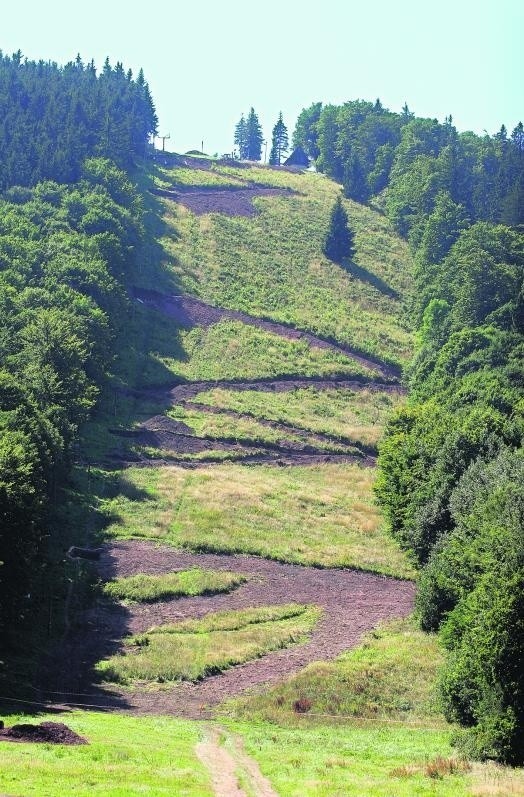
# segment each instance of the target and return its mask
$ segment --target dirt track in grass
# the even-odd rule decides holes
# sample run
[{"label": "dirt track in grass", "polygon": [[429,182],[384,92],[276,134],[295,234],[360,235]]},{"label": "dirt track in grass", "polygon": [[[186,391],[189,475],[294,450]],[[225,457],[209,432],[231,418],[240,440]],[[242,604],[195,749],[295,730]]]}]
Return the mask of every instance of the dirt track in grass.
[{"label": "dirt track in grass", "polygon": [[[359,642],[363,634],[384,620],[408,615],[413,608],[414,583],[354,570],[316,568],[281,563],[254,556],[236,555],[198,554],[136,540],[118,542],[105,546],[96,574],[104,581],[138,573],[158,574],[195,567],[234,571],[248,576],[248,582],[230,593],[204,597],[193,597],[126,606],[103,600],[81,617],[76,631],[58,652],[54,688],[48,673],[46,688],[61,691],[60,700],[115,707],[140,713],[172,714],[190,717],[208,716],[214,706],[253,687],[259,688],[292,675],[310,662],[331,659]],[[315,604],[323,609],[324,615],[307,642],[274,652],[196,683],[161,684],[145,689],[121,689],[113,686],[105,688],[93,686],[90,664],[120,649],[123,637],[145,631],[152,626],[189,618],[198,618],[215,611],[289,603]]]},{"label": "dirt track in grass", "polygon": [[384,378],[396,381],[400,373],[399,368],[368,357],[354,349],[326,338],[320,337],[290,325],[260,318],[243,312],[214,306],[188,295],[167,295],[154,291],[135,288],[133,294],[136,300],[163,313],[171,318],[179,325],[188,328],[196,326],[206,327],[224,320],[236,320],[287,339],[295,340],[300,339],[315,347],[333,351],[350,358],[361,365],[379,374]]}]

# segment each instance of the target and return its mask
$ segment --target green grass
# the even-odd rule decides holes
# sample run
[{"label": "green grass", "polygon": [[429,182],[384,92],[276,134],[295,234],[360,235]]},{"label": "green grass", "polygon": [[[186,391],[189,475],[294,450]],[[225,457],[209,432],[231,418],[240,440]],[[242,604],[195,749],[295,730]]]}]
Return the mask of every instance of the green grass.
[{"label": "green grass", "polygon": [[[234,718],[274,722],[281,725],[302,727],[305,719],[320,718],[320,722],[340,718],[389,719],[446,726],[439,710],[435,687],[436,679],[443,657],[436,637],[419,631],[412,619],[392,621],[369,633],[358,647],[343,654],[333,661],[313,663],[291,678],[262,693],[237,699],[224,706],[223,710]],[[302,705],[305,713],[296,710]]]},{"label": "green grass", "polygon": [[161,797],[180,795],[187,797],[212,797],[214,793],[208,773],[195,754],[194,748],[200,737],[200,729],[196,723],[170,717],[137,717],[76,711],[62,716],[55,715],[34,717],[18,716],[4,717],[7,726],[19,722],[38,722],[46,720],[65,723],[75,731],[88,739],[89,745],[67,747],[49,744],[1,743],[0,790],[4,794],[37,797],[56,797],[60,795],[74,795],[78,797],[132,797],[142,795]]},{"label": "green grass", "polygon": [[188,570],[158,575],[151,575],[141,574],[117,579],[104,585],[103,592],[106,596],[120,600],[124,600],[136,602],[147,602],[176,597],[202,595],[210,595],[230,591],[246,582],[246,577],[240,574],[224,571],[203,570],[198,568]]},{"label": "green grass", "polygon": [[110,521],[106,532],[110,537],[157,539],[175,546],[200,551],[252,553],[279,560],[311,565],[354,567],[401,577],[413,577],[414,571],[397,545],[385,532],[380,514],[373,502],[372,489],[374,474],[371,469],[345,463],[283,469],[266,466],[247,468],[241,465],[225,463],[219,467],[201,468],[196,472],[172,466],[158,469],[129,468],[122,478],[119,494],[102,502],[101,507]]},{"label": "green grass", "polygon": [[302,429],[346,438],[372,446],[376,445],[383,431],[384,424],[390,414],[404,399],[398,393],[388,393],[364,389],[355,391],[344,388],[321,390],[312,386],[287,392],[239,391],[216,388],[200,393],[192,401],[196,403],[200,403],[250,414],[261,418],[290,424]]},{"label": "green grass", "polygon": [[216,166],[212,165],[210,169],[194,169],[186,167],[178,167],[175,169],[161,166],[157,166],[155,170],[155,177],[154,181],[156,186],[163,189],[176,189],[177,186],[193,186],[201,188],[220,188],[243,187],[245,184],[244,179],[240,179],[235,176],[229,176],[223,173]]},{"label": "green grass", "polygon": [[123,653],[99,663],[96,668],[101,677],[106,681],[124,684],[135,682],[169,682],[183,680],[195,681],[233,666],[264,655],[269,652],[306,640],[320,616],[320,610],[315,607],[291,604],[283,606],[276,606],[209,614],[201,620],[190,620],[151,629],[148,633],[129,638]]},{"label": "green grass", "polygon": [[257,761],[263,774],[267,777],[280,797],[379,797],[410,797],[424,795],[435,797],[461,797],[470,794],[468,772],[432,777],[426,773],[434,771],[436,759],[453,759],[459,771],[461,767],[450,745],[450,732],[446,730],[419,729],[378,723],[372,726],[321,727],[309,729],[287,729],[265,724],[230,723],[226,726],[243,737],[246,752]]},{"label": "green grass", "polygon": [[[260,212],[257,216],[248,218],[219,215],[196,217],[184,208],[169,201],[164,201],[167,230],[164,242],[167,257],[172,259],[173,275],[187,289],[214,303],[290,323],[324,336],[330,336],[370,354],[397,363],[407,359],[411,350],[411,340],[401,321],[402,308],[398,302],[365,280],[354,277],[348,271],[326,259],[321,250],[331,207],[339,188],[321,175],[277,173],[262,169],[252,169],[248,178],[292,188],[299,191],[300,195],[257,198],[253,201]],[[355,231],[357,253],[356,264],[374,280],[381,280],[402,294],[409,283],[410,262],[407,246],[398,238],[385,218],[375,211],[347,201],[350,222]],[[217,167],[217,171],[232,177],[246,178],[243,172]]]},{"label": "green grass", "polygon": [[245,379],[275,377],[283,375],[312,376],[356,375],[371,378],[376,374],[340,353],[310,346],[306,341],[285,339],[273,334],[238,321],[225,320],[206,328],[197,327],[191,330],[180,330],[167,318],[163,319],[156,317],[149,345],[149,354],[141,372],[139,384],[146,385],[172,381],[174,377],[191,380]]},{"label": "green grass", "polygon": [[241,443],[246,441],[263,446],[267,444],[278,445],[285,447],[291,444],[304,444],[322,448],[328,451],[344,453],[348,451],[348,446],[327,440],[320,442],[313,437],[272,428],[257,422],[256,418],[244,418],[210,413],[182,407],[175,407],[167,411],[169,416],[188,425],[193,431],[196,436],[217,439],[235,440]]}]

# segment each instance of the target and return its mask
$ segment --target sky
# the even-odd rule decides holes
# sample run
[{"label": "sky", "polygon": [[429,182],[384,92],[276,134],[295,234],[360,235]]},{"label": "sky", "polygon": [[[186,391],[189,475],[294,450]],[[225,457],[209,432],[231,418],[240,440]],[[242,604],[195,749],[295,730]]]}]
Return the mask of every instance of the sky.
[{"label": "sky", "polygon": [[322,0],[308,4],[294,0],[266,0],[256,3],[245,0],[166,0],[149,4],[135,0],[29,0],[10,2],[1,9],[0,48],[7,55],[20,49],[25,57],[66,63],[80,54],[85,62],[93,59],[100,69],[107,55],[113,65],[118,60],[135,73],[142,67],[151,89],[159,119],[159,134],[170,135],[165,148],[177,152],[203,148],[210,154],[232,152],[234,125],[253,105],[268,138],[281,110],[291,136],[299,112],[316,101],[340,104],[350,99],[379,100],[392,111],[400,111],[405,102],[416,115],[442,120],[450,114],[458,130],[495,133],[503,122],[510,131],[524,116],[524,87],[521,46],[524,40],[524,0],[368,0]]}]

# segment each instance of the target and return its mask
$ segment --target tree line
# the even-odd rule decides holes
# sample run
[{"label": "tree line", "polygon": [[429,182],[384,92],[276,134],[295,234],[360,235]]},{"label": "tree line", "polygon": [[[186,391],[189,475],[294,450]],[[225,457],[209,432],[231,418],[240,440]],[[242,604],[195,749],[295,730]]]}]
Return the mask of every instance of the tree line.
[{"label": "tree line", "polygon": [[[262,157],[262,147],[265,142],[259,119],[252,106],[247,116],[242,115],[235,128],[234,143],[237,148],[236,152],[241,160],[261,161]],[[269,165],[280,165],[288,152],[289,144],[288,131],[281,111],[272,132],[272,140],[269,159]]]},{"label": "tree line", "polygon": [[79,58],[63,68],[51,63],[23,61],[19,52],[11,57],[0,57],[0,184],[3,191],[0,201],[0,309],[2,320],[0,335],[0,629],[4,662],[21,628],[37,614],[50,578],[49,542],[53,534],[53,518],[70,473],[77,429],[88,417],[109,377],[114,354],[116,331],[126,309],[125,274],[133,264],[145,238],[143,203],[126,170],[142,154],[157,123],[153,103],[142,73],[136,79],[119,64],[113,69],[107,60],[98,78],[92,64],[85,66]]},{"label": "tree line", "polygon": [[459,741],[468,754],[520,764],[524,763],[524,519],[524,234],[524,135],[521,123],[508,135],[504,127],[492,137],[457,132],[450,117],[444,123],[415,117],[406,105],[401,114],[393,114],[377,104],[356,101],[340,107],[316,104],[301,112],[293,139],[317,159],[317,167],[341,182],[346,196],[364,202],[375,196],[400,233],[409,239],[416,267],[409,314],[417,337],[416,353],[405,374],[409,389],[408,403],[390,419],[380,450],[376,492],[394,536],[420,568],[416,611],[422,628],[438,632],[448,653],[440,682],[440,700],[447,718],[465,726]]},{"label": "tree line", "polygon": [[470,132],[458,133],[450,116],[441,124],[436,119],[417,118],[406,104],[401,113],[394,113],[383,107],[379,100],[374,103],[357,100],[339,106],[314,103],[299,115],[293,135],[293,146],[300,146],[315,160],[318,169],[343,185],[345,196],[362,203],[378,196],[385,211],[400,233],[418,246],[424,227],[427,214],[433,210],[438,194],[446,193],[453,202],[462,206],[470,222],[481,220],[516,225],[524,223],[524,128],[520,122],[509,135],[503,124],[497,134],[480,136]]},{"label": "tree line", "polygon": [[113,68],[107,58],[99,75],[93,63],[84,64],[80,57],[64,66],[51,62],[25,60],[20,51],[8,57],[0,52],[0,191],[14,185],[29,186],[47,178],[61,183],[79,180],[83,159],[94,155],[109,158],[122,168],[128,168],[137,156],[143,156],[149,137],[157,132],[157,118],[152,97],[141,69],[136,77],[119,62]]}]

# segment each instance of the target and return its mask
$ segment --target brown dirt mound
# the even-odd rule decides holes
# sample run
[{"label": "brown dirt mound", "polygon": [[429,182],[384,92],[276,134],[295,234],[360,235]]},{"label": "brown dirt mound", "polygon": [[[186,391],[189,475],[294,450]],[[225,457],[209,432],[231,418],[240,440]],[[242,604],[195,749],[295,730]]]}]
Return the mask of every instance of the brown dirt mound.
[{"label": "brown dirt mound", "polygon": [[79,745],[88,743],[85,738],[80,736],[63,723],[57,723],[48,721],[35,725],[26,723],[14,725],[8,728],[0,730],[0,741],[24,742],[39,743],[47,743],[67,745]]}]

